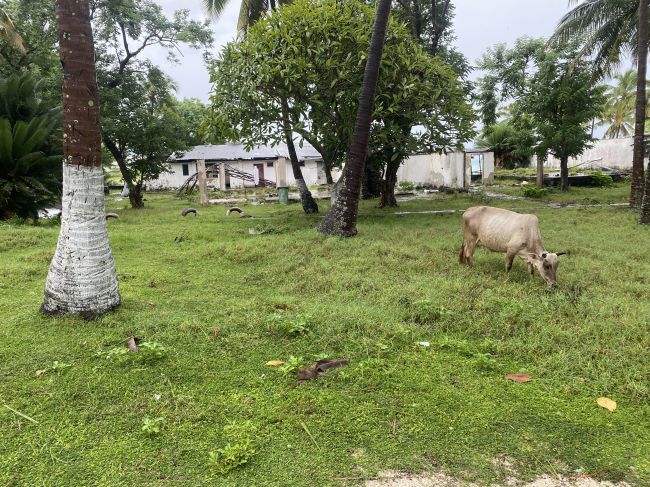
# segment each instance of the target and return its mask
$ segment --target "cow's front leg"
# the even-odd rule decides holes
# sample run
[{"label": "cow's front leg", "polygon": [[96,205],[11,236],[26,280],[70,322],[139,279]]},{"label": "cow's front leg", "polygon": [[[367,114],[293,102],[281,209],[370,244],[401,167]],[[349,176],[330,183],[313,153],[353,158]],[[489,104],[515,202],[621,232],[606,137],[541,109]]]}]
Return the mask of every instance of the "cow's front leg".
[{"label": "cow's front leg", "polygon": [[509,272],[512,267],[513,261],[516,255],[516,253],[507,252],[506,254],[505,263],[505,269],[507,273]]}]

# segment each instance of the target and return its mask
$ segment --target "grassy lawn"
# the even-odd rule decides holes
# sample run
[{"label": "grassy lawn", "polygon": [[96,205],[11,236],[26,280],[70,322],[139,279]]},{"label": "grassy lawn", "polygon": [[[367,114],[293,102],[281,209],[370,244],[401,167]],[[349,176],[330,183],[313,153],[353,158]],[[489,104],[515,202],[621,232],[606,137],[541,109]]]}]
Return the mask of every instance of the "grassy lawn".
[{"label": "grassy lawn", "polygon": [[[530,280],[521,261],[505,276],[502,255],[478,249],[473,270],[458,265],[457,255],[461,239],[460,215],[415,214],[402,216],[362,203],[358,237],[345,240],[321,237],[314,229],[318,218],[305,216],[298,205],[244,206],[246,212],[261,219],[226,217],[224,206],[201,209],[199,218],[178,214],[188,203],[168,195],[147,195],[147,209],[134,211],[111,195],[106,206],[121,217],[108,223],[124,302],[117,311],[91,323],[72,317],[47,318],[38,313],[44,282],[59,230],[54,224],[0,224],[0,485],[126,485],[321,486],[355,485],[381,470],[446,471],[465,479],[499,483],[509,474],[494,459],[506,456],[523,480],[544,473],[579,473],[610,480],[625,479],[635,485],[650,485],[650,229],[635,225],[636,216],[624,207],[550,209],[543,206],[550,201],[622,202],[630,190],[625,185],[607,189],[576,189],[567,195],[552,194],[542,200],[490,200],[465,194],[402,203],[400,211],[456,209],[487,203],[504,207],[535,208],[548,250],[569,250],[558,271],[559,290],[549,290],[538,276]],[[266,366],[268,360],[307,365],[324,356],[351,359],[348,366],[329,372],[326,377],[296,385],[295,371]],[[158,353],[119,354],[130,333],[158,347]],[[221,476],[213,466],[229,467],[222,456],[210,458],[219,448],[249,462]],[[504,380],[505,373],[526,372],[534,379],[525,385]],[[595,403],[600,395],[614,399],[619,406],[612,414]],[[144,421],[158,419],[159,433],[143,431]]]}]

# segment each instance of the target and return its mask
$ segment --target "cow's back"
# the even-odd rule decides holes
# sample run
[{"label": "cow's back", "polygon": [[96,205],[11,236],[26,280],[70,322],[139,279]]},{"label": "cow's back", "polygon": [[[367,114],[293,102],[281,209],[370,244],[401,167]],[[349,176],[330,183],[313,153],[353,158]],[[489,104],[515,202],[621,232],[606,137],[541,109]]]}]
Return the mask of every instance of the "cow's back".
[{"label": "cow's back", "polygon": [[476,239],[477,244],[498,252],[506,252],[513,242],[527,243],[538,238],[538,221],[536,215],[521,214],[505,209],[483,206],[469,208],[464,212],[463,217],[464,230]]}]

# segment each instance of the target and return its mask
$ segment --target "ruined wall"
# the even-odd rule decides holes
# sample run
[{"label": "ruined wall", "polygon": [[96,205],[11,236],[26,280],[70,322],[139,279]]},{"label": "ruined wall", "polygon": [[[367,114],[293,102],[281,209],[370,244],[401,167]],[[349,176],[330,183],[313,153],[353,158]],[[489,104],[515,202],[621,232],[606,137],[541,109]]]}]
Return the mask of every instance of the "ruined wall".
[{"label": "ruined wall", "polygon": [[[445,154],[436,153],[410,156],[402,165],[398,171],[397,176],[398,183],[402,181],[408,181],[416,184],[429,185],[435,187],[449,187],[460,188],[469,186],[471,182],[471,160],[472,154],[457,151]],[[494,156],[493,152],[484,152],[482,156],[482,172],[484,176],[483,184],[493,184],[495,167]]]},{"label": "ruined wall", "polygon": [[[632,166],[633,148],[633,138],[621,138],[619,139],[604,139],[595,141],[593,147],[587,150],[579,157],[570,159],[568,164],[570,168],[576,166],[580,168],[588,169],[594,167],[602,166],[614,169],[630,170]],[[560,165],[559,159],[550,156],[543,166],[547,169],[559,169]],[[531,161],[530,167],[535,168],[537,163],[537,158],[533,157]]]},{"label": "ruined wall", "polygon": [[426,154],[410,156],[400,167],[397,174],[398,185],[400,181],[406,181],[436,187],[464,187],[466,178],[465,169],[465,154],[462,152],[453,152],[446,154]]}]

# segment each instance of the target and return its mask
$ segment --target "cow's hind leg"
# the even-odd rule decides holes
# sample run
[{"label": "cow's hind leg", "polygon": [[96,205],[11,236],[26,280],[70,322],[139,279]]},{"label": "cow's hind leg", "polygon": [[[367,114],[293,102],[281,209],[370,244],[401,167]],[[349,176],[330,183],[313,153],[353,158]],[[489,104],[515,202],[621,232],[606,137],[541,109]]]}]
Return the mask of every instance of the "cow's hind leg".
[{"label": "cow's hind leg", "polygon": [[512,267],[513,261],[516,255],[516,253],[508,251],[506,254],[505,261],[505,271],[508,273]]},{"label": "cow's hind leg", "polygon": [[459,263],[463,264],[466,261],[465,256],[465,243],[463,243],[460,248],[459,255]]}]

